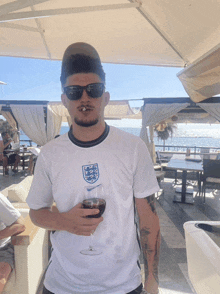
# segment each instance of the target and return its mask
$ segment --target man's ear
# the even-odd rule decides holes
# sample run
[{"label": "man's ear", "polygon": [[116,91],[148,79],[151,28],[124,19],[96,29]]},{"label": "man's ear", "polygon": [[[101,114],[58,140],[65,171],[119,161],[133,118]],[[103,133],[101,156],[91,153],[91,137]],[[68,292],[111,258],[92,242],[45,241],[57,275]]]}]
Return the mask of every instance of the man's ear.
[{"label": "man's ear", "polygon": [[61,95],[61,99],[63,104],[67,109],[68,103],[67,99],[68,99],[64,93],[62,94]]},{"label": "man's ear", "polygon": [[104,104],[106,107],[109,102],[110,98],[110,94],[108,91],[104,93]]}]

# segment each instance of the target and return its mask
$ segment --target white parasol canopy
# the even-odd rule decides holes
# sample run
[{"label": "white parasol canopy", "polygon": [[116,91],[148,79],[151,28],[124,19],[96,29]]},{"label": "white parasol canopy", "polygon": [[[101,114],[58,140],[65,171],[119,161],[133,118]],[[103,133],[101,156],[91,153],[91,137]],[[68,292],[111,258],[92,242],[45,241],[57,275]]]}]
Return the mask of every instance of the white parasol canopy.
[{"label": "white parasol canopy", "polygon": [[[218,63],[208,61],[213,57],[213,52],[217,52],[214,58],[220,60],[219,46],[220,42],[220,0],[209,1],[205,0],[89,0],[1,0],[0,11],[0,55],[5,56],[25,57],[42,59],[61,60],[64,51],[70,43],[81,41],[86,42],[94,46],[100,54],[102,62],[109,63],[164,66],[185,67],[185,70],[179,77],[191,99],[197,102],[209,97],[220,93],[219,81],[212,78],[216,73],[215,69],[219,67]],[[205,61],[205,66],[200,67],[198,74],[194,75],[188,71],[192,69],[191,64],[196,67]],[[205,77],[199,78],[199,84],[195,78],[206,71]],[[190,80],[185,79],[186,70]],[[207,63],[209,66],[207,72]]]}]

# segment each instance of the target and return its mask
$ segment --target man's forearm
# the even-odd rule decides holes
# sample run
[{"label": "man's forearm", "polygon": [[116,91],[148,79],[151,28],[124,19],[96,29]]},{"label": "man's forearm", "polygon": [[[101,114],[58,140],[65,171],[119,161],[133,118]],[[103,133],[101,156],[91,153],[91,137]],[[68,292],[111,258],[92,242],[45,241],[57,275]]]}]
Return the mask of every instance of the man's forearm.
[{"label": "man's forearm", "polygon": [[52,230],[64,230],[65,224],[64,225],[64,220],[61,215],[58,211],[52,211],[48,208],[42,208],[44,209],[34,210],[30,210],[30,217],[33,223],[37,226],[41,227],[45,229]]},{"label": "man's forearm", "polygon": [[87,218],[88,215],[94,215],[100,212],[98,209],[83,209],[81,203],[79,203],[67,212],[59,212],[57,208],[55,207],[51,209],[49,208],[44,208],[37,210],[30,209],[30,217],[33,223],[38,226],[49,230],[66,231],[78,235],[90,236],[95,230],[101,221],[103,221],[103,217],[97,218]]},{"label": "man's forearm", "polygon": [[[141,244],[143,253],[145,272],[145,281],[149,280],[149,276],[154,277],[155,281],[159,284],[158,271],[159,258],[160,244],[161,239],[160,236],[160,228],[158,214],[157,216],[155,205],[155,199],[154,195],[147,197],[139,204],[139,214],[140,232]],[[142,203],[141,208],[140,207]]]},{"label": "man's forearm", "polygon": [[[153,231],[148,227],[143,227],[140,231],[141,243],[143,254],[144,261],[145,275],[145,280],[147,280],[150,273],[153,275],[157,283],[159,284],[158,271],[159,260],[160,242],[160,234],[159,225],[157,229],[157,225],[155,223]],[[155,222],[157,222],[156,218],[155,217]]]}]

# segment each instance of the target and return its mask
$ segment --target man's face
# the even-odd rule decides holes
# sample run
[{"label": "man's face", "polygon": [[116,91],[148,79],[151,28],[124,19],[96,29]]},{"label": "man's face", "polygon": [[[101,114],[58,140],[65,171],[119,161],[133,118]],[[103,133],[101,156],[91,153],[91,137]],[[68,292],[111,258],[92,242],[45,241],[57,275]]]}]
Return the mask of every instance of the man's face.
[{"label": "man's face", "polygon": [[[102,96],[98,98],[90,98],[84,89],[81,99],[73,101],[69,100],[65,94],[62,94],[61,98],[64,105],[68,110],[72,120],[72,122],[79,126],[84,127],[89,127],[95,125],[104,121],[104,107],[108,104],[109,98],[109,92],[103,92]],[[93,83],[100,83],[102,82],[98,75],[91,73],[82,73],[76,74],[68,77],[65,86],[77,85],[82,86],[86,86]]]}]

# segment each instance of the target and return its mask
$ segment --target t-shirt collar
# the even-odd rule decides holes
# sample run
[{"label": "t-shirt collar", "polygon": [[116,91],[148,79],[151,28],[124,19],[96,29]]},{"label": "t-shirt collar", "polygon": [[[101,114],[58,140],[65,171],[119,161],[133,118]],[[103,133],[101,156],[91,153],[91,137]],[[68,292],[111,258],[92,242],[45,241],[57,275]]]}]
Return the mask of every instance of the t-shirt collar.
[{"label": "t-shirt collar", "polygon": [[101,136],[94,140],[85,142],[86,141],[81,141],[76,138],[75,137],[72,133],[72,125],[70,128],[69,133],[68,131],[68,136],[71,141],[71,142],[80,147],[86,148],[93,147],[99,144],[103,141],[105,140],[109,133],[110,128],[105,122],[105,129]]}]

